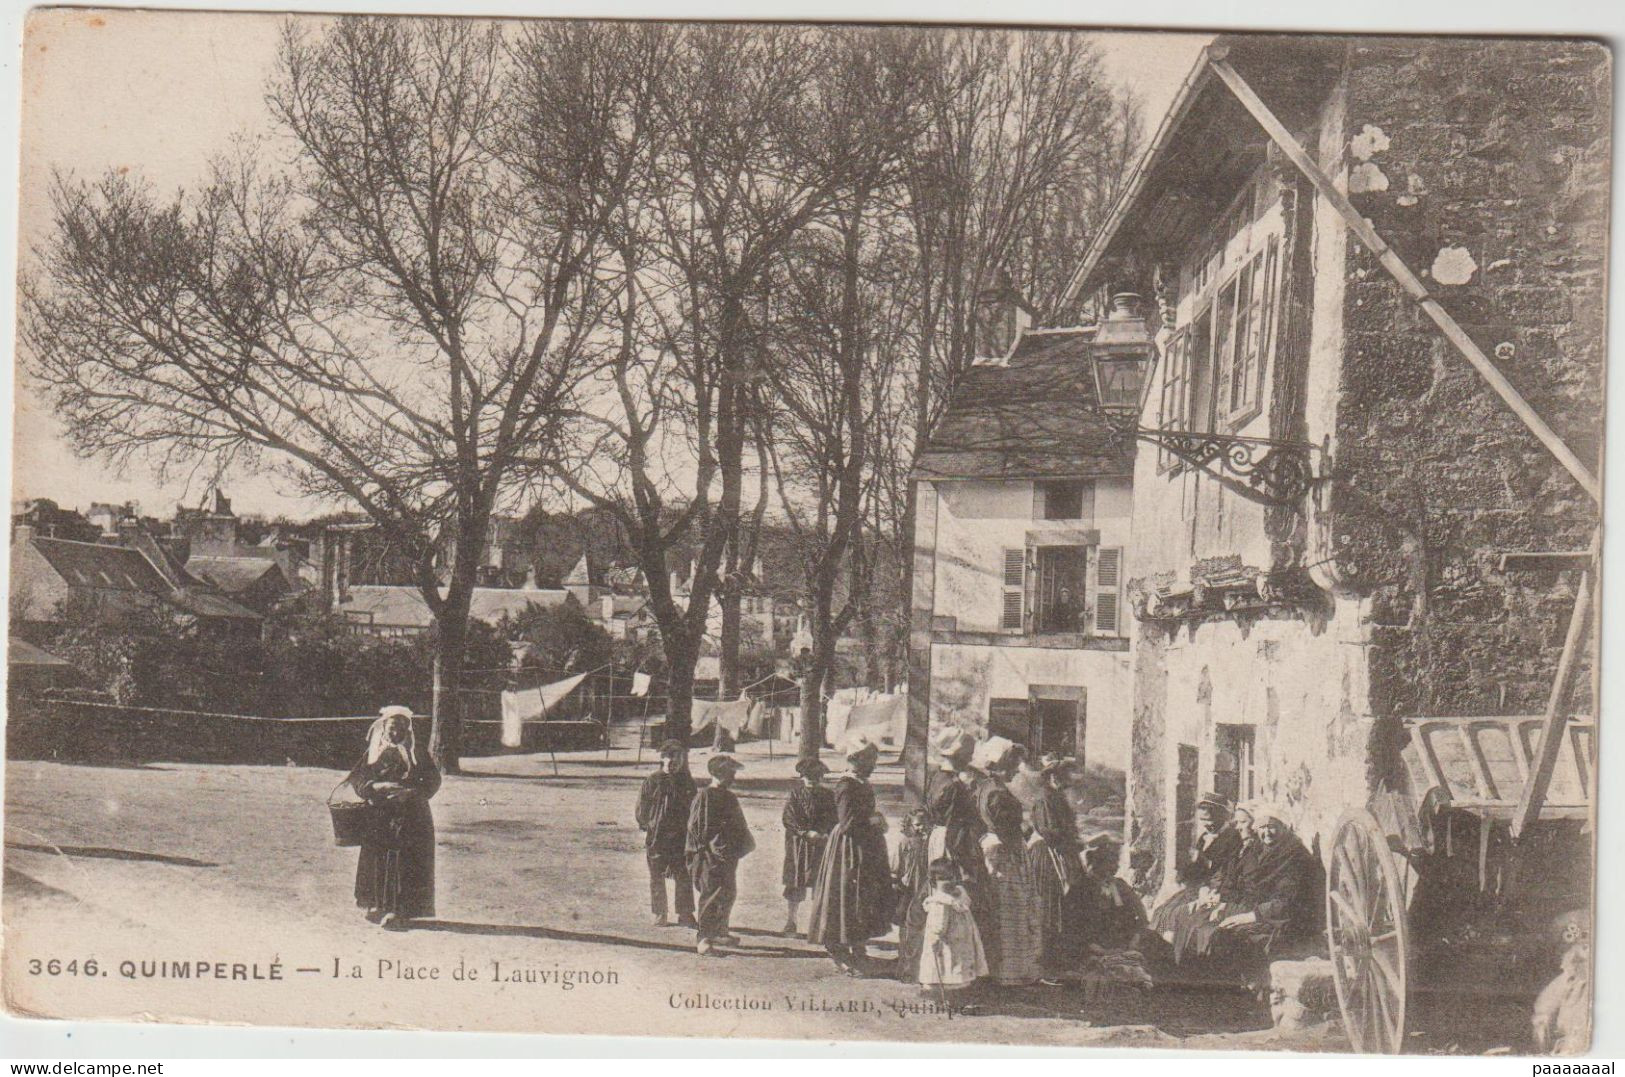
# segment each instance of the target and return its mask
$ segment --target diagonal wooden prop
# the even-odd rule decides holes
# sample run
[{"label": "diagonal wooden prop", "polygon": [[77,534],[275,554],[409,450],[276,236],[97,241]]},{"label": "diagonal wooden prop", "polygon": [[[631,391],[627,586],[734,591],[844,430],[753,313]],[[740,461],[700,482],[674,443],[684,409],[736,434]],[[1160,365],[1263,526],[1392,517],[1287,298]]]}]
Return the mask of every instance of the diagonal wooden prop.
[{"label": "diagonal wooden prop", "polygon": [[[1227,62],[1225,50],[1215,49],[1209,52],[1209,65],[1275,143],[1343,218],[1347,225],[1492,388],[1589,495],[1601,505],[1600,482],[1523,397],[1447,311],[1433,298],[1424,284],[1321,169],[1250,86]],[[1592,612],[1600,571],[1600,527],[1593,537],[1589,562],[1580,582],[1570,622],[1547,705],[1536,766],[1525,786],[1511,824],[1511,836],[1516,839],[1538,817],[1563,744],[1574,677],[1593,617]]]}]

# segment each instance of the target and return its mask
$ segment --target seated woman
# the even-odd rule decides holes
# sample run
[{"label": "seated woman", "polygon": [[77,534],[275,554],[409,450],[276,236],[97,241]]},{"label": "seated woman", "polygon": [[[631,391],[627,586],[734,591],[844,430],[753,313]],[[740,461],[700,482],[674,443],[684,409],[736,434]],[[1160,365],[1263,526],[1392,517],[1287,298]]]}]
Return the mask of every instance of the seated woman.
[{"label": "seated woman", "polygon": [[1156,907],[1150,918],[1151,928],[1172,945],[1175,961],[1181,960],[1194,928],[1207,922],[1214,899],[1211,892],[1213,885],[1231,866],[1242,846],[1243,839],[1234,822],[1235,811],[1229,800],[1215,793],[1207,793],[1199,799],[1196,809],[1199,832],[1188,859],[1176,876],[1182,887]]},{"label": "seated woman", "polygon": [[1082,892],[1085,896],[1087,929],[1084,939],[1086,945],[1106,950],[1123,950],[1136,945],[1148,921],[1142,902],[1129,883],[1116,876],[1121,848],[1111,840],[1093,842],[1083,853],[1082,860],[1086,870]]},{"label": "seated woman", "polygon": [[1255,809],[1256,852],[1239,861],[1237,870],[1219,895],[1221,903],[1211,915],[1217,933],[1208,948],[1218,956],[1253,956],[1267,954],[1314,936],[1320,928],[1322,865],[1289,828],[1277,810],[1265,807]]}]

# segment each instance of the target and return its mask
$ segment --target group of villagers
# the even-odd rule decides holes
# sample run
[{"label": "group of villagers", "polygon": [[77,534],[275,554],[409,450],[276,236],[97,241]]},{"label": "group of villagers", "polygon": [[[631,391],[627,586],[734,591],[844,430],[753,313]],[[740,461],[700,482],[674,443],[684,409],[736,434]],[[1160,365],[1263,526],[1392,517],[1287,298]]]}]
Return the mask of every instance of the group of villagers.
[{"label": "group of villagers", "polygon": [[1226,798],[1210,792],[1199,799],[1196,810],[1197,834],[1179,875],[1180,888],[1155,908],[1149,925],[1163,944],[1165,958],[1185,970],[1184,980],[1244,978],[1261,957],[1286,951],[1319,935],[1323,878],[1319,861],[1290,829],[1280,809],[1262,800],[1235,806]]},{"label": "group of villagers", "polygon": [[[925,807],[907,814],[894,852],[871,783],[879,746],[860,736],[845,751],[847,770],[827,785],[828,768],[816,758],[797,762],[798,781],[783,805],[785,936],[798,935],[800,907],[812,901],[805,934],[848,976],[874,975],[867,944],[899,928],[898,957],[892,973],[929,991],[966,991],[978,985],[1062,984],[1128,955],[1153,967],[1185,968],[1182,978],[1234,978],[1235,966],[1317,933],[1321,866],[1274,807],[1258,802],[1236,806],[1215,793],[1202,796],[1197,807],[1198,832],[1179,872],[1180,888],[1147,915],[1135,891],[1117,873],[1120,845],[1102,834],[1085,841],[1069,793],[1082,776],[1076,760],[1046,756],[1031,768],[1022,747],[998,735],[979,739],[950,727],[934,739],[941,763],[928,779]],[[636,807],[649,867],[651,912],[657,925],[670,923],[666,883],[671,882],[677,924],[695,930],[697,953],[717,956],[740,943],[730,928],[740,861],[756,847],[733,787],[743,764],[723,753],[706,761],[710,783],[701,789],[690,774],[685,744],[672,739],[661,746],[659,769],[645,778]],[[369,728],[366,753],[348,781],[382,818],[360,849],[354,897],[370,921],[396,931],[435,914],[435,828],[428,803],[440,786],[440,772],[416,747],[408,709],[389,706]],[[1037,789],[1019,798],[1011,787],[1037,770]]]},{"label": "group of villagers", "polygon": [[[880,973],[868,952],[870,942],[899,929],[898,958],[890,972],[931,992],[964,991],[976,985],[1058,984],[1077,975],[1087,954],[1129,947],[1147,922],[1143,907],[1129,885],[1115,877],[1119,847],[1112,841],[1083,842],[1068,791],[1081,776],[1074,759],[1043,759],[1038,790],[1027,808],[1012,789],[1025,758],[1023,748],[1000,736],[980,740],[955,730],[936,741],[943,765],[931,778],[925,807],[907,814],[894,851],[870,783],[879,747],[861,736],[845,751],[846,771],[827,784],[828,768],[816,758],[797,762],[798,781],[784,803],[783,891],[787,906],[783,935],[799,936],[801,907],[811,901],[804,937],[822,946],[838,969],[854,977]],[[650,871],[651,912],[656,924],[668,924],[667,882],[674,886],[677,923],[696,930],[698,953],[718,956],[739,942],[729,929],[738,860],[753,848],[730,788],[742,765],[726,754],[708,760],[712,784],[698,793],[688,773],[685,746],[675,740],[662,746],[660,769],[646,778],[636,809]]]}]

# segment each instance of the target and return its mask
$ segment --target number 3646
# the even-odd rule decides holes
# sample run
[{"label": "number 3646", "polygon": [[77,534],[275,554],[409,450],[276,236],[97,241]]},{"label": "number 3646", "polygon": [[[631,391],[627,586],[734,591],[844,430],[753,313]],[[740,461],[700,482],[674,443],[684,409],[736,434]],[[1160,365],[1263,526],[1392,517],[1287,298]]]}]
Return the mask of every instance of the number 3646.
[{"label": "number 3646", "polygon": [[28,961],[28,971],[30,975],[69,976],[80,975],[93,977],[101,975],[101,971],[95,958],[62,960],[57,958],[43,959],[34,958]]}]

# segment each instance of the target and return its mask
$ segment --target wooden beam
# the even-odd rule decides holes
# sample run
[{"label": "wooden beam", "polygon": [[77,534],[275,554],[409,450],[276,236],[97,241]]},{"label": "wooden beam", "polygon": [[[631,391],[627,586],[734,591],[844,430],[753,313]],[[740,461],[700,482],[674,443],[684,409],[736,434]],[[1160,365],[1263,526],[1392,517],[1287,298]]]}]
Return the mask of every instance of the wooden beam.
[{"label": "wooden beam", "polygon": [[1601,489],[1599,481],[1521,395],[1448,312],[1443,309],[1420,280],[1310,156],[1275,115],[1225,59],[1212,56],[1210,66],[1288,158],[1343,217],[1347,225],[1459,351],[1590,496],[1600,503]]},{"label": "wooden beam", "polygon": [[1582,570],[1590,566],[1593,555],[1587,551],[1508,551],[1501,554],[1499,560],[1499,571],[1505,573],[1516,572]]},{"label": "wooden beam", "polygon": [[1543,720],[1540,744],[1530,780],[1526,783],[1510,825],[1511,836],[1516,841],[1528,826],[1539,819],[1547,790],[1563,747],[1568,740],[1566,733],[1569,717],[1569,699],[1582,648],[1591,626],[1600,551],[1600,528],[1594,535],[1592,547],[1593,560],[1580,579],[1571,618]]}]

